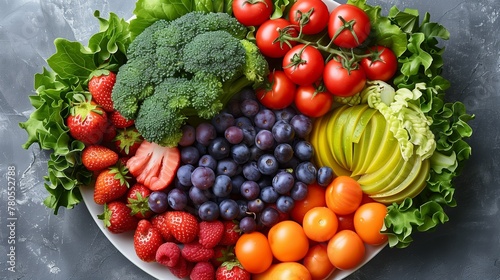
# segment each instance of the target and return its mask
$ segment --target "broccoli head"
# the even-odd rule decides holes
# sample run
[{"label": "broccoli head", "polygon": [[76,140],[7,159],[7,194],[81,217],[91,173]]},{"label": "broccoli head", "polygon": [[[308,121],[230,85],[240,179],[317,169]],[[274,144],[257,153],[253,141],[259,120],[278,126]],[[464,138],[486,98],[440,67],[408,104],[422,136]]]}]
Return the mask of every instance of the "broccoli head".
[{"label": "broccoli head", "polygon": [[181,126],[191,117],[208,119],[219,113],[230,99],[243,88],[263,83],[269,71],[267,62],[255,44],[244,39],[248,30],[234,18],[225,13],[214,13],[192,12],[171,21],[159,20],[144,30],[129,46],[127,53],[128,61],[119,69],[112,95],[115,108],[127,118],[135,120],[136,127],[146,140],[166,146],[176,146],[181,137]]}]

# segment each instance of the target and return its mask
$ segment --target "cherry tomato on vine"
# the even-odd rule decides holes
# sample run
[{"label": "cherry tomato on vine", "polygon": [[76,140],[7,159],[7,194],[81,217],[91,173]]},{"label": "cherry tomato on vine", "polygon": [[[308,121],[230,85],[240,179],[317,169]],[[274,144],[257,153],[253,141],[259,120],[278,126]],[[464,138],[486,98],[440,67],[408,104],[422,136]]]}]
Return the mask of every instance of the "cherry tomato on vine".
[{"label": "cherry tomato on vine", "polygon": [[299,261],[306,255],[309,248],[309,241],[301,225],[294,221],[286,220],[278,223],[271,227],[268,233],[268,240],[273,254],[275,258],[282,262]]},{"label": "cherry tomato on vine", "polygon": [[260,25],[269,19],[273,11],[273,2],[270,0],[234,0],[232,4],[232,8],[234,16],[239,22],[246,26],[258,26]]},{"label": "cherry tomato on vine", "polygon": [[326,244],[320,243],[315,245],[311,246],[308,252],[304,258],[303,261],[304,266],[308,269],[311,275],[312,280],[323,280],[333,272],[335,268],[330,261],[328,257]]},{"label": "cherry tomato on vine", "polygon": [[327,249],[327,253],[330,260],[333,265],[337,268],[343,270],[351,269],[359,265],[362,261],[365,254],[365,248],[363,242],[356,232],[349,230],[342,230],[335,234],[335,236],[328,242]]},{"label": "cherry tomato on vine", "polygon": [[335,214],[340,215],[347,215],[355,212],[360,205],[363,197],[363,192],[358,182],[352,178],[348,176],[338,176],[328,185],[325,194],[325,196],[327,207],[331,209]]},{"label": "cherry tomato on vine", "polygon": [[382,244],[386,242],[389,237],[385,234],[380,233],[384,224],[384,220],[387,213],[387,207],[383,204],[376,202],[371,202],[362,205],[357,209],[354,215],[354,226],[356,231],[362,240],[366,243],[372,245],[378,245]]},{"label": "cherry tomato on vine", "polygon": [[329,92],[335,95],[343,97],[348,97],[354,95],[359,92],[364,88],[366,81],[366,75],[362,68],[356,67],[349,70],[344,67],[342,63],[334,59],[333,59],[326,63],[323,73],[323,80],[326,87]]},{"label": "cherry tomato on vine", "polygon": [[266,236],[262,233],[257,231],[250,233],[246,233],[240,236],[235,246],[235,254],[237,258],[245,269],[251,273],[261,273],[267,270],[271,266],[273,259],[273,255],[268,241]]},{"label": "cherry tomato on vine", "polygon": [[295,3],[291,6],[289,13],[289,19],[291,23],[299,26],[302,25],[302,34],[316,34],[320,32],[325,29],[328,23],[329,17],[329,12],[328,8],[324,2],[320,0],[300,0]]},{"label": "cherry tomato on vine", "polygon": [[330,15],[328,25],[328,33],[334,44],[343,48],[355,48],[364,42],[370,33],[371,25],[368,15],[361,9],[353,5],[347,4],[342,4],[334,9]]},{"label": "cherry tomato on vine", "polygon": [[322,116],[328,112],[331,108],[333,103],[333,95],[325,90],[321,90],[312,85],[308,85],[304,86],[298,86],[295,96],[295,104],[298,110],[303,114],[309,117],[313,117],[313,118]]},{"label": "cherry tomato on vine", "polygon": [[369,49],[368,53],[373,54],[369,57],[366,57],[361,60],[360,64],[369,80],[376,80],[389,81],[394,75],[397,70],[398,66],[398,62],[396,56],[391,49],[383,46],[376,46]]},{"label": "cherry tomato on vine", "polygon": [[312,84],[318,80],[322,76],[324,67],[324,60],[320,51],[314,47],[309,45],[299,44],[290,49],[285,55],[282,62],[283,70],[289,79],[298,85],[307,85]]},{"label": "cherry tomato on vine", "polygon": [[288,20],[281,18],[276,19],[271,19],[266,21],[258,28],[255,36],[257,45],[262,53],[266,56],[273,58],[279,58],[284,56],[296,43],[295,41],[291,41],[285,42],[278,40],[281,32],[286,34],[292,37],[296,37],[298,34],[297,30],[291,26],[291,24]]},{"label": "cherry tomato on vine", "polygon": [[285,108],[292,104],[295,98],[296,85],[289,79],[283,71],[275,70],[268,75],[269,80],[271,88],[261,88],[256,91],[256,95],[260,102],[265,106],[271,109],[275,109],[276,110]]}]

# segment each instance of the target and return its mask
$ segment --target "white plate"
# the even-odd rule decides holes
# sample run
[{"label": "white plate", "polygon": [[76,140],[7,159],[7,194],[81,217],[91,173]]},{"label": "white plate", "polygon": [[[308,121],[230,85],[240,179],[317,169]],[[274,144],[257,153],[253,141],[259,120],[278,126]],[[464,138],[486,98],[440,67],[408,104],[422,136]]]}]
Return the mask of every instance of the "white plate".
[{"label": "white plate", "polygon": [[[110,232],[104,227],[103,222],[96,217],[103,212],[103,206],[95,203],[93,199],[93,187],[80,187],[84,202],[88,209],[92,217],[98,226],[111,243],[129,260],[142,270],[155,278],[163,280],[174,280],[179,278],[172,275],[167,268],[157,263],[146,263],[138,258],[135,252],[133,244],[133,232],[118,234],[114,234]],[[357,267],[351,270],[335,270],[328,279],[331,280],[343,279],[360,268],[378,254],[386,245],[376,246],[377,247],[365,245],[366,251],[363,262]],[[330,10],[334,9],[339,3],[329,0],[324,0]]]}]

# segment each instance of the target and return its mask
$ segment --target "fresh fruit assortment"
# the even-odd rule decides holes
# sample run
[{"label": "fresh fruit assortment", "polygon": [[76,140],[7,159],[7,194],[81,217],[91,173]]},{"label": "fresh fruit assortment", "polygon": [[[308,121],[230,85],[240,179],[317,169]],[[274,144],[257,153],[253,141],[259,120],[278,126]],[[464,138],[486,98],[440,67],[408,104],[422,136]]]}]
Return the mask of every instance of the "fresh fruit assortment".
[{"label": "fresh fruit assortment", "polygon": [[473,116],[466,114],[462,102],[444,103],[444,93],[450,84],[441,76],[443,48],[438,47],[438,39],[447,39],[449,33],[426,14],[420,23],[417,11],[392,8],[387,16],[382,16],[380,7],[374,7],[361,0],[351,0],[331,10],[320,0],[276,1],[218,1],[170,2],[166,10],[139,0],[130,23],[111,13],[108,20],[95,13],[102,29],[91,37],[87,47],[60,38],[55,41],[57,52],[46,61],[52,69],[35,75],[37,95],[30,97],[35,110],[28,121],[19,125],[29,133],[25,148],[34,143],[53,152],[49,161],[46,187],[50,195],[44,202],[57,213],[59,207],[71,208],[81,200],[80,185],[93,185],[93,201],[102,207],[101,221],[111,233],[133,232],[133,245],[138,258],[145,262],[158,262],[175,277],[197,279],[326,279],[334,270],[354,270],[363,262],[368,246],[407,247],[413,230],[427,231],[448,220],[443,207],[454,206],[452,179],[458,175],[471,150],[464,140],[473,133],[467,123]]}]

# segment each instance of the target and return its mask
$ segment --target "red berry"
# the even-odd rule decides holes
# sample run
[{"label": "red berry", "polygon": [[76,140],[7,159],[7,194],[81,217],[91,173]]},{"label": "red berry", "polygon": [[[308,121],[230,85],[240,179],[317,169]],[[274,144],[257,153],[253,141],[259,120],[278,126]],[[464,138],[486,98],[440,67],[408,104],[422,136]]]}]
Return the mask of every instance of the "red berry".
[{"label": "red berry", "polygon": [[156,262],[157,262],[167,267],[172,267],[176,266],[179,261],[181,257],[181,250],[178,245],[172,242],[165,242],[160,246],[156,252]]},{"label": "red berry", "polygon": [[214,280],[215,278],[215,269],[211,263],[209,262],[199,262],[194,265],[194,266],[190,274],[190,280]]},{"label": "red berry", "polygon": [[115,164],[118,160],[118,154],[110,149],[103,146],[97,145],[86,146],[83,151],[81,156],[83,165],[90,171],[97,171],[102,170]]},{"label": "red berry", "polygon": [[157,229],[153,227],[150,221],[144,219],[139,222],[134,235],[134,248],[138,257],[142,260],[146,262],[151,262],[155,261],[156,257],[156,253],[158,249],[164,242],[162,237],[160,233]]},{"label": "red berry", "polygon": [[235,245],[239,238],[241,233],[238,226],[239,225],[232,221],[224,221],[224,230],[223,235],[219,243],[221,245]]},{"label": "red berry", "polygon": [[137,225],[139,221],[136,217],[132,216],[130,209],[123,203],[119,201],[114,201],[104,205],[104,212],[97,217],[103,221],[105,226],[110,232],[115,233],[120,233],[136,229]]},{"label": "red berry", "polygon": [[94,199],[95,203],[101,205],[118,199],[126,194],[128,190],[129,184],[127,180],[131,179],[127,175],[126,169],[122,166],[109,168],[104,170],[97,176],[94,188]]},{"label": "red berry", "polygon": [[213,221],[203,221],[199,223],[199,234],[198,232],[199,243],[206,248],[212,248],[216,246],[222,238],[224,230],[224,224],[218,220]]},{"label": "red berry", "polygon": [[139,183],[136,183],[128,190],[127,195],[127,205],[131,210],[131,215],[133,215],[140,219],[152,217],[153,213],[150,209],[148,203],[148,199],[151,192],[148,188],[143,185]]},{"label": "red berry", "polygon": [[105,111],[109,112],[113,111],[113,102],[111,96],[113,87],[116,81],[116,75],[112,72],[108,72],[106,73],[101,73],[98,75],[93,75],[88,84],[88,89],[91,94],[94,101],[101,106],[102,106]]},{"label": "red berry", "polygon": [[186,277],[189,276],[193,267],[193,263],[190,262],[186,260],[181,256],[181,257],[176,265],[172,267],[169,267],[169,271],[175,276],[181,279]]},{"label": "red berry", "polygon": [[121,115],[118,111],[115,111],[111,112],[109,117],[111,121],[112,124],[117,128],[126,128],[131,126],[134,124],[134,120],[131,120],[127,119]]},{"label": "red berry", "polygon": [[66,123],[69,129],[69,133],[73,138],[82,142],[86,145],[91,145],[100,143],[102,141],[104,134],[108,127],[108,121],[107,116],[103,109],[99,107],[93,102],[86,101],[84,96],[75,97],[77,100],[70,109],[70,115],[66,118]]},{"label": "red berry", "polygon": [[185,244],[181,250],[181,255],[187,260],[191,262],[208,262],[214,255],[214,250],[211,248],[206,248],[202,245],[200,243],[196,242],[197,241]]},{"label": "red berry", "polygon": [[197,237],[198,233],[198,224],[197,220],[195,216],[189,213],[181,211],[170,211],[166,213],[166,221],[167,227],[172,236],[178,241],[185,244],[193,241]]}]

